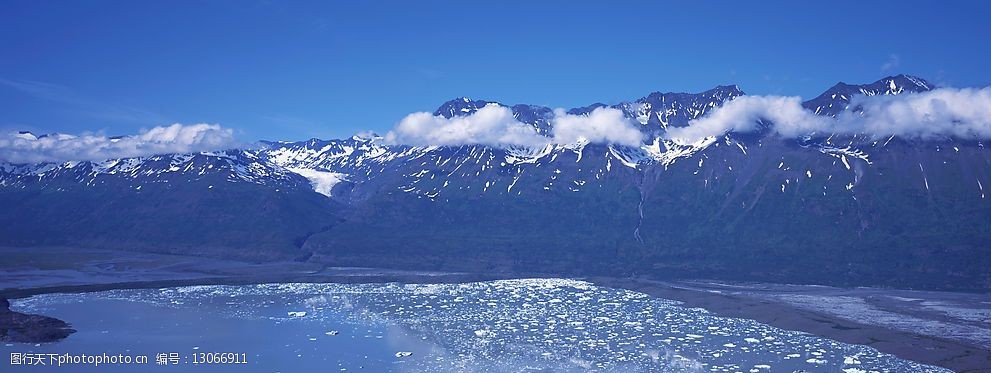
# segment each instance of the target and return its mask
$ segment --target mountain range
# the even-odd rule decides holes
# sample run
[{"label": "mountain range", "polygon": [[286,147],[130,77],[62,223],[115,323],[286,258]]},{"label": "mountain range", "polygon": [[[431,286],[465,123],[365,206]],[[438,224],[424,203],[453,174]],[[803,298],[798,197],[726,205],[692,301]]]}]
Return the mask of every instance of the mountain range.
[{"label": "mountain range", "polygon": [[[639,146],[579,142],[532,147],[471,145],[415,146],[390,144],[375,135],[330,140],[266,141],[243,149],[78,162],[0,163],[0,246],[79,246],[265,260],[289,259],[343,266],[570,275],[602,275],[916,288],[985,290],[991,287],[991,205],[982,186],[991,183],[991,161],[981,141],[950,138],[882,138],[824,133],[791,140],[767,131],[726,134],[684,144],[663,136],[672,127],[682,127],[746,93],[736,86],[719,86],[701,93],[652,93],[636,100],[610,105],[599,103],[566,111],[581,116],[603,106],[619,109],[647,139]],[[897,95],[930,91],[936,86],[920,78],[900,74],[862,85],[839,83],[801,106],[826,118],[854,109],[850,100],[859,95]],[[515,118],[545,136],[552,130],[554,110],[548,107],[459,98],[441,104],[433,114],[447,118],[468,116],[488,105],[510,108]],[[41,136],[24,131],[17,136],[35,140]]]}]

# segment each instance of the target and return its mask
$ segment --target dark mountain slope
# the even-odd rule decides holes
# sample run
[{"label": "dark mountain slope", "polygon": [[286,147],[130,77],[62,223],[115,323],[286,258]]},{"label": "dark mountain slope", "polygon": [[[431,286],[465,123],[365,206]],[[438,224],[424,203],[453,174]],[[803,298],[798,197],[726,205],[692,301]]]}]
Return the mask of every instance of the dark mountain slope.
[{"label": "dark mountain slope", "polygon": [[25,246],[76,246],[231,257],[256,260],[305,258],[310,255],[299,248],[309,235],[326,229],[338,222],[339,204],[311,191],[305,181],[297,186],[281,183],[267,185],[249,182],[232,182],[222,173],[208,173],[189,180],[176,175],[142,183],[120,175],[100,175],[87,179],[91,184],[77,182],[74,174],[67,173],[60,176],[50,176],[41,181],[0,188],[0,205],[5,209],[0,215],[0,236],[4,245]]}]

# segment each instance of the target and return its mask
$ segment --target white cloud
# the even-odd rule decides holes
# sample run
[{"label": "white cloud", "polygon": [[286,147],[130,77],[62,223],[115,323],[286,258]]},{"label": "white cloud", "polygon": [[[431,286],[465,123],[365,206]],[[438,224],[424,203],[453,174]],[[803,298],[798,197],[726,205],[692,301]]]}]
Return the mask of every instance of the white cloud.
[{"label": "white cloud", "polygon": [[570,144],[585,140],[592,143],[610,143],[634,146],[640,145],[643,139],[643,134],[633,126],[620,110],[600,107],[595,109],[587,115],[569,115],[561,109],[555,110],[555,116],[552,122],[552,133],[555,143]]},{"label": "white cloud", "polygon": [[387,143],[403,144],[418,146],[478,144],[496,146],[513,145],[536,146],[546,142],[545,138],[539,135],[533,127],[517,121],[509,108],[493,105],[488,105],[467,116],[447,118],[424,112],[419,112],[408,115],[398,123],[394,129],[386,134],[385,139]]},{"label": "white cloud", "polygon": [[730,132],[751,132],[757,129],[757,120],[771,121],[771,131],[784,137],[791,138],[813,133],[863,134],[874,137],[884,137],[894,135],[912,138],[926,138],[945,136],[967,139],[991,139],[991,88],[975,89],[940,88],[929,92],[904,94],[891,96],[854,96],[849,107],[861,107],[861,111],[846,111],[834,118],[819,116],[803,108],[799,97],[774,96],[744,96],[733,100],[710,112],[707,116],[690,121],[688,127],[668,129],[667,138],[694,141],[707,136],[717,136]]},{"label": "white cloud", "polygon": [[113,158],[134,157],[171,153],[183,153],[223,149],[235,146],[233,131],[214,124],[196,124],[190,125],[175,124],[168,126],[158,126],[131,136],[112,138],[103,135],[89,134],[76,135],[60,134],[38,137],[31,135],[14,133],[0,134],[0,160],[15,163],[29,163],[47,161],[68,161],[101,160]]},{"label": "white cloud", "polygon": [[923,93],[892,96],[854,96],[850,107],[863,107],[862,115],[847,111],[838,117],[837,131],[848,133],[864,133],[878,137],[894,135],[917,138],[927,138],[945,136],[967,139],[991,139],[991,87],[979,89],[967,88],[963,89],[943,88]]},{"label": "white cloud", "polygon": [[617,143],[631,145],[638,145],[642,135],[619,110],[608,108],[598,108],[587,115],[570,115],[559,109],[551,120],[553,129],[550,137],[540,135],[533,126],[519,121],[515,118],[510,108],[496,105],[488,105],[467,116],[447,118],[424,112],[411,113],[384,136],[387,143],[419,146],[479,144],[493,146],[542,146],[550,143],[569,144],[584,140],[594,143]]},{"label": "white cloud", "polygon": [[796,96],[742,96],[725,103],[720,107],[703,117],[690,121],[687,127],[670,128],[667,134],[668,138],[686,140],[691,143],[707,136],[716,136],[731,132],[751,132],[757,129],[758,119],[773,122],[772,130],[786,137],[792,137],[827,128],[828,120],[805,109],[801,105],[801,98]]}]

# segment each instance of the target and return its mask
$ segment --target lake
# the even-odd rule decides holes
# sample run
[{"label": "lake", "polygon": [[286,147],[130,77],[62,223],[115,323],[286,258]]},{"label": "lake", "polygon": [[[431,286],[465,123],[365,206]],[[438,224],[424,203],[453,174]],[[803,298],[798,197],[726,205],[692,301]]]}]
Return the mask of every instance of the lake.
[{"label": "lake", "polygon": [[[4,358],[11,353],[149,356],[145,365],[71,365],[68,371],[93,372],[124,371],[285,372],[312,371],[486,372],[567,371],[759,372],[828,371],[853,373],[879,371],[942,372],[946,370],[903,360],[865,346],[845,344],[804,333],[778,329],[751,320],[717,317],[701,309],[681,307],[679,303],[628,290],[600,287],[584,281],[564,279],[524,279],[455,284],[362,284],[294,283],[227,286],[195,286],[160,289],[119,290],[76,294],[46,294],[12,301],[12,310],[52,316],[69,322],[78,331],[62,342],[38,345],[10,344],[2,346]],[[66,367],[19,365],[9,371],[59,371]],[[158,354],[172,358],[161,362],[169,367],[155,366]]]}]

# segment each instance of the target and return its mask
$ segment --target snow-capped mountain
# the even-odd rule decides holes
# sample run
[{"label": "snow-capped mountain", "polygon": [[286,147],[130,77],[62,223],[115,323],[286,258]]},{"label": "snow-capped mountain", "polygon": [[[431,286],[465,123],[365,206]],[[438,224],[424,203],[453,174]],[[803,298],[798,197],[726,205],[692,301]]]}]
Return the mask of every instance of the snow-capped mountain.
[{"label": "snow-capped mountain", "polygon": [[898,75],[879,80],[871,84],[853,85],[840,82],[818,96],[803,103],[804,107],[820,115],[833,116],[847,109],[852,98],[858,95],[870,96],[881,95],[896,95],[904,93],[915,93],[929,91],[935,88],[933,84],[917,77],[905,75]]},{"label": "snow-capped mountain", "polygon": [[[336,181],[347,181],[345,189],[363,188],[366,183],[375,186],[390,185],[397,190],[434,200],[452,192],[456,195],[470,190],[482,193],[522,194],[557,189],[575,192],[597,185],[611,173],[628,171],[639,172],[655,165],[666,168],[679,161],[687,162],[694,157],[697,164],[693,174],[702,173],[708,154],[698,154],[708,148],[728,147],[745,155],[751,147],[761,147],[767,139],[737,134],[706,138],[691,144],[682,144],[662,137],[668,127],[684,127],[691,120],[704,116],[706,112],[744,94],[737,86],[720,86],[698,94],[656,92],[633,101],[610,105],[640,123],[642,131],[648,135],[648,141],[639,147],[582,143],[549,145],[537,148],[517,147],[501,148],[477,145],[416,147],[383,145],[381,138],[353,138],[341,140],[312,140],[301,142],[266,143],[267,147],[258,151],[258,157],[272,164],[293,170],[308,169],[333,175]],[[834,159],[850,173],[850,182],[854,183],[852,169],[857,162],[869,164],[871,150],[888,142],[867,142],[860,138],[847,136],[825,136],[794,141],[799,148]],[[491,101],[458,98],[442,104],[433,114],[446,117],[467,116],[488,105],[511,107],[515,118],[546,133],[552,117],[552,109],[533,105],[506,105]],[[860,86],[838,84],[843,93],[836,93],[837,103],[846,103],[853,94],[888,95],[929,90],[932,86],[921,79],[900,75]],[[572,114],[587,114],[604,103],[568,110]],[[811,108],[828,96],[824,94],[802,104]],[[828,116],[832,108],[821,113]],[[341,190],[342,194],[350,194],[350,190]]]},{"label": "snow-capped mountain", "polygon": [[[7,224],[2,244],[106,244],[123,235],[129,245],[141,239],[104,226],[99,237],[79,225],[103,226],[112,212],[78,212],[61,217],[49,212],[67,206],[115,203],[132,208],[131,203],[172,206],[164,200],[219,198],[215,203],[188,205],[221,220],[193,217],[179,210],[164,218],[150,212],[142,216],[159,227],[184,219],[217,229],[199,232],[205,237],[224,236],[207,242],[218,250],[236,244],[239,255],[303,258],[339,265],[442,269],[667,275],[774,281],[974,288],[991,288],[990,255],[978,255],[991,245],[991,205],[983,188],[991,182],[991,160],[980,141],[886,138],[820,133],[792,140],[762,131],[711,136],[687,144],[666,139],[667,130],[684,125],[745,94],[736,86],[720,86],[701,93],[655,93],[627,102],[570,109],[566,112],[582,116],[603,105],[621,110],[646,136],[639,146],[579,142],[531,147],[470,145],[422,147],[388,144],[380,137],[262,143],[249,149],[86,162],[26,164],[0,163],[0,201],[25,214],[0,214],[0,226]],[[837,116],[858,95],[894,95],[932,90],[935,86],[919,78],[900,75],[857,86],[841,83],[801,105],[821,116]],[[433,114],[447,118],[470,115],[489,104],[508,107],[518,121],[531,125],[542,135],[550,136],[555,111],[547,107],[458,98],[442,104]],[[196,240],[171,231],[141,244],[155,250],[195,251]],[[138,220],[125,227],[156,233]],[[233,204],[244,211],[235,217],[222,213]],[[175,235],[180,235],[187,245],[164,244]],[[231,239],[231,232],[251,232],[250,238]],[[68,191],[67,197],[53,198],[53,191]],[[791,265],[767,266],[785,260]]]},{"label": "snow-capped mountain", "polygon": [[145,157],[125,158],[96,161],[45,162],[34,164],[15,164],[0,162],[0,186],[23,188],[29,186],[65,188],[74,183],[90,186],[97,186],[108,183],[126,183],[135,188],[151,183],[187,182],[205,180],[221,182],[246,182],[276,187],[293,188],[308,185],[306,179],[291,171],[273,164],[261,161],[255,153],[242,150],[181,154],[168,154]]},{"label": "snow-capped mountain", "polygon": [[[718,107],[724,102],[745,94],[738,86],[721,86],[702,92],[693,94],[689,93],[654,92],[644,97],[631,101],[610,105],[599,103],[567,110],[569,114],[587,114],[597,108],[607,107],[621,110],[626,117],[634,119],[641,125],[641,131],[652,134],[662,133],[667,127],[682,127],[687,125],[689,121],[703,116],[712,109]],[[544,106],[520,104],[509,106],[493,101],[475,100],[465,97],[461,97],[446,102],[434,111],[434,115],[450,118],[458,116],[467,116],[488,105],[497,105],[511,108],[516,119],[533,126],[542,134],[548,134],[551,125],[550,121],[553,116],[553,109]]]},{"label": "snow-capped mountain", "polygon": [[642,125],[645,132],[656,134],[670,127],[682,127],[687,125],[689,121],[703,116],[711,110],[720,106],[724,102],[746,94],[737,86],[719,86],[703,92],[693,94],[687,93],[655,92],[631,102],[626,102],[609,106],[601,103],[569,110],[570,114],[586,114],[599,107],[612,107],[622,110],[627,117],[633,118]]},{"label": "snow-capped mountain", "polygon": [[[231,182],[246,182],[285,188],[299,187],[306,177],[322,194],[331,195],[330,190],[343,180],[352,188],[380,177],[401,179],[397,188],[417,195],[437,197],[444,188],[463,190],[471,189],[486,191],[496,185],[504,186],[508,194],[519,180],[532,177],[533,171],[556,164],[600,179],[616,167],[636,168],[657,164],[666,167],[681,159],[688,158],[708,147],[731,146],[745,152],[753,143],[745,136],[728,135],[721,139],[709,138],[693,144],[680,144],[662,137],[668,127],[682,127],[725,102],[745,94],[736,86],[720,86],[697,94],[655,92],[635,100],[612,105],[598,104],[567,110],[571,114],[586,114],[599,107],[614,107],[641,125],[641,130],[648,135],[648,141],[640,147],[580,143],[549,145],[537,148],[517,147],[499,148],[475,145],[436,147],[388,146],[378,137],[331,140],[314,139],[296,142],[262,142],[260,148],[105,160],[94,162],[48,162],[27,165],[0,162],[0,185],[46,184],[54,182],[73,181],[89,185],[118,180],[137,188],[146,183],[162,183],[209,178]],[[901,75],[863,85],[838,84],[818,97],[802,104],[808,108],[829,116],[842,111],[853,95],[891,95],[928,90],[934,86],[919,78]],[[518,120],[531,125],[544,135],[549,131],[553,110],[547,107],[521,104],[509,106],[493,101],[477,100],[462,97],[444,103],[433,113],[447,118],[470,115],[488,104],[509,107]],[[826,154],[869,162],[869,154],[852,143],[832,144],[829,139],[821,144],[806,141],[802,144]],[[575,179],[567,183],[557,182],[557,186],[577,191],[589,181]],[[560,176],[551,174],[538,190],[551,190]],[[583,157],[584,150],[589,146],[597,149],[598,158]],[[36,136],[28,131],[18,135],[35,139],[58,134]],[[572,162],[585,167],[571,167]]]}]

